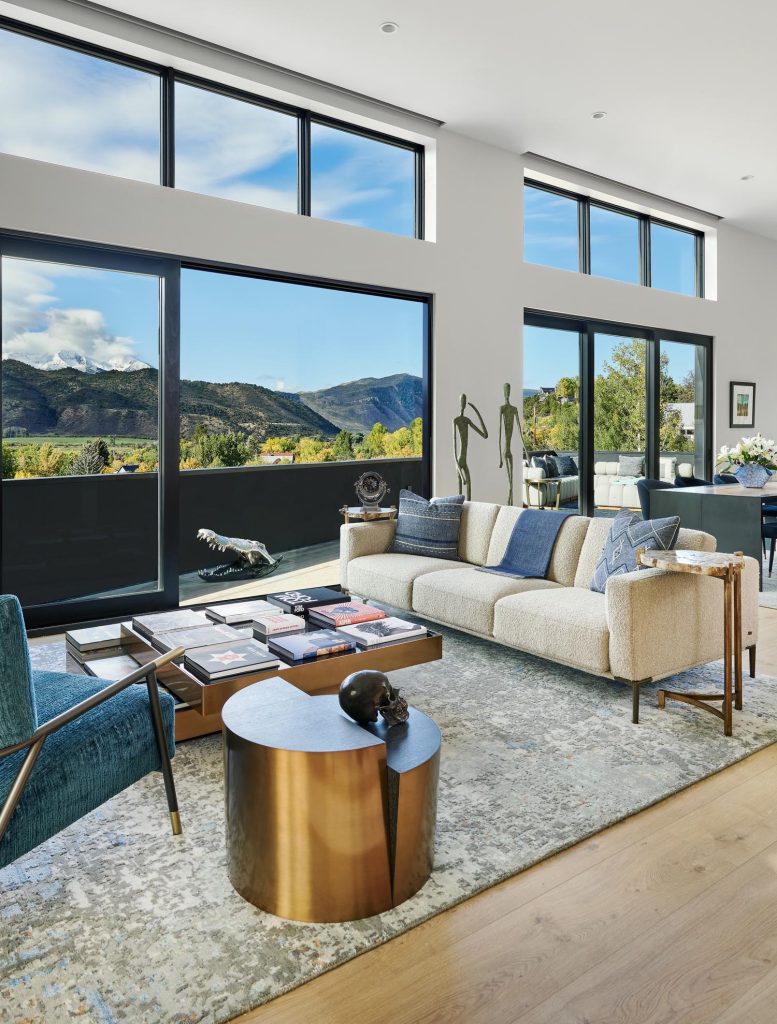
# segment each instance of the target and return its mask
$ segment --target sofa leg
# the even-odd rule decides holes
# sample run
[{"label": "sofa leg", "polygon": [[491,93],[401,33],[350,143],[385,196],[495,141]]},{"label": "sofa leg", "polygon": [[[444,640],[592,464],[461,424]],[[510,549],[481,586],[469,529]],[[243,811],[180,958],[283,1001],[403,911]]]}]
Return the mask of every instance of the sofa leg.
[{"label": "sofa leg", "polygon": [[748,648],[749,658],[749,673],[751,678],[755,678],[756,674],[756,645],[752,645]]},{"label": "sofa leg", "polygon": [[632,682],[632,720],[634,724],[639,724],[640,698],[640,682]]}]

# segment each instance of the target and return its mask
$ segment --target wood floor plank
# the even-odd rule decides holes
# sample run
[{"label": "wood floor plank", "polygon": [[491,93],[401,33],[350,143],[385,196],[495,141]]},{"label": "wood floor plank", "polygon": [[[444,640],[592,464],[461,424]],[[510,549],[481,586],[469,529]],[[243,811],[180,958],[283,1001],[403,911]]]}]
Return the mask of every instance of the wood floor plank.
[{"label": "wood floor plank", "polygon": [[[462,912],[482,902],[482,896],[240,1019],[268,1024],[286,1024],[312,1015],[323,1024],[369,1015],[373,1024],[431,1024],[438,1021],[473,1024],[513,1021],[517,1011],[530,1008],[614,952],[634,935],[647,931],[709,885],[777,840],[777,829],[760,824],[758,811],[768,808],[777,784],[777,759],[773,749],[756,759],[770,767],[744,777],[741,786],[761,784],[751,796],[751,808],[742,812],[726,788],[678,819],[673,814],[641,815],[617,829],[633,824],[638,840],[573,873],[554,887],[516,886],[517,878],[487,893],[492,901],[502,893],[510,904],[495,918]],[[384,1010],[375,1007],[374,987],[392,986],[391,978],[403,979]],[[580,846],[552,860],[581,861]],[[518,877],[524,880],[546,872],[550,862]],[[653,816],[653,833],[643,834],[644,821]],[[605,848],[614,828],[598,837]],[[434,978],[435,1000],[429,999],[429,978]],[[515,894],[521,888],[526,898],[516,905]],[[668,864],[676,865],[671,878],[665,870]],[[711,787],[714,779],[693,788]]]}]

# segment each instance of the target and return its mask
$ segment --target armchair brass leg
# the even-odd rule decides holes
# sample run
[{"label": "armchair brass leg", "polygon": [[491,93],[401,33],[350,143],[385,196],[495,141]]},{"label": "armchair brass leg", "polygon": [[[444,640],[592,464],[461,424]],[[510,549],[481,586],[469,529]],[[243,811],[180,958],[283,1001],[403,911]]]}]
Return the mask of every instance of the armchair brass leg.
[{"label": "armchair brass leg", "polygon": [[40,737],[29,749],[23,761],[19,771],[12,785],[6,800],[0,809],[0,843],[2,841],[26,783],[32,771],[44,742],[45,737]]},{"label": "armchair brass leg", "polygon": [[180,835],[182,830],[171,764],[164,731],[156,674],[152,672],[146,677],[146,681],[152,718],[160,759],[160,765],[163,776],[173,834]]},{"label": "armchair brass leg", "polygon": [[749,658],[749,673],[751,678],[755,678],[756,674],[756,645],[752,645],[748,648]]}]

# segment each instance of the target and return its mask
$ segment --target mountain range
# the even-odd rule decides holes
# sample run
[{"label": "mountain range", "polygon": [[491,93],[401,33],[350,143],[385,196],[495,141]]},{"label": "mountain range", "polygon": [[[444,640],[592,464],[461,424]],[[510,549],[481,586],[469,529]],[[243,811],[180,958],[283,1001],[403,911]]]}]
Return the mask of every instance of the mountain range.
[{"label": "mountain range", "polygon": [[[181,433],[190,437],[199,425],[210,433],[237,430],[262,437],[294,435],[333,437],[343,428],[364,434],[378,420],[391,430],[408,425],[421,410],[421,380],[405,374],[384,378],[368,378],[316,392],[299,394],[278,392],[254,384],[181,380]],[[132,371],[100,368],[91,370],[69,366],[46,369],[13,359],[2,360],[3,429],[23,428],[30,435],[157,437],[158,371],[146,366]]]},{"label": "mountain range", "polygon": [[354,432],[367,433],[375,423],[381,422],[389,432],[408,425],[423,412],[423,380],[419,377],[402,373],[380,378],[363,378],[321,390],[300,393],[299,398],[306,405],[340,427]]},{"label": "mountain range", "polygon": [[27,356],[22,362],[42,370],[53,370],[71,368],[88,374],[92,374],[114,370],[125,372],[151,368],[150,364],[133,357],[117,356],[105,361],[100,361],[76,351],[62,350],[50,356]]}]

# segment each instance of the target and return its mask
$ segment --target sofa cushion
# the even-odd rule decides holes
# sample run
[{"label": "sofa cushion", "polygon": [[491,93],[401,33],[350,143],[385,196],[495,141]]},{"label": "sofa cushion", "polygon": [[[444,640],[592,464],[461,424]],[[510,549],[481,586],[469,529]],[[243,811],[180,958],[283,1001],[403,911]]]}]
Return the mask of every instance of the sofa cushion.
[{"label": "sofa cushion", "polygon": [[671,550],[675,545],[680,526],[680,518],[676,516],[644,520],[640,514],[624,510],[613,519],[602,553],[592,576],[591,589],[603,594],[609,577],[628,573],[643,568],[637,562],[637,549],[650,549]]},{"label": "sofa cushion", "polygon": [[595,674],[607,674],[609,670],[609,634],[606,615],[606,601],[604,595],[577,588],[561,587],[517,594],[499,599],[495,605],[493,634],[496,640],[544,658],[570,665]]},{"label": "sofa cushion", "polygon": [[[575,579],[576,568],[591,519],[580,516],[570,516],[563,523],[554,547],[547,573],[547,580],[566,586],[573,586]],[[522,510],[514,507],[502,506],[499,510],[492,534],[485,564],[494,565],[499,564],[506,550],[515,523]]]},{"label": "sofa cushion", "polygon": [[556,462],[557,473],[559,477],[577,476],[579,471],[575,459],[571,456],[556,456],[555,460]]},{"label": "sofa cushion", "polygon": [[[596,517],[588,521],[589,525],[580,555],[574,582],[575,587],[589,589],[596,565],[602,553],[612,520],[605,517]],[[714,551],[716,544],[714,537],[706,532],[680,528],[675,545],[679,549]]]},{"label": "sofa cushion", "polygon": [[408,490],[402,489],[400,495],[397,522],[392,551],[398,553],[447,559],[457,559],[461,517],[464,497],[460,495],[429,500]]},{"label": "sofa cushion", "polygon": [[495,602],[511,594],[554,588],[558,589],[559,585],[548,580],[513,578],[485,573],[473,568],[458,569],[426,573],[416,578],[413,586],[412,607],[414,612],[448,624],[486,635],[492,635]]},{"label": "sofa cushion", "polygon": [[462,511],[458,547],[458,556],[462,561],[476,565],[485,565],[490,543],[493,530],[500,508],[498,504],[479,502],[465,502]]},{"label": "sofa cushion", "polygon": [[462,568],[462,561],[389,552],[384,554],[367,555],[353,560],[348,564],[348,588],[351,593],[360,597],[369,598],[406,610],[411,610],[413,583],[417,577],[428,572]]},{"label": "sofa cushion", "polygon": [[636,456],[632,456],[620,455],[618,461],[618,475],[622,477],[627,476],[639,477],[644,475],[644,456],[640,455]]}]

